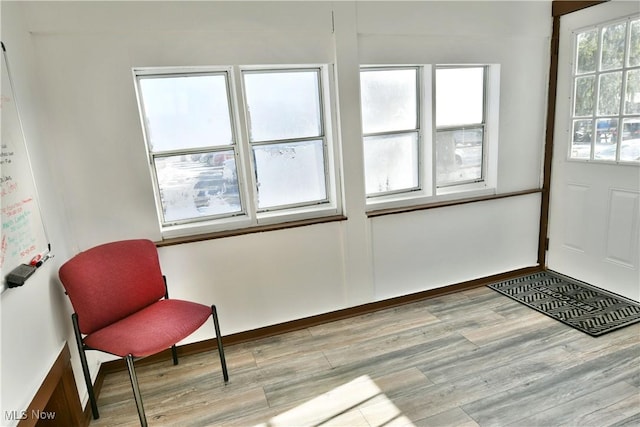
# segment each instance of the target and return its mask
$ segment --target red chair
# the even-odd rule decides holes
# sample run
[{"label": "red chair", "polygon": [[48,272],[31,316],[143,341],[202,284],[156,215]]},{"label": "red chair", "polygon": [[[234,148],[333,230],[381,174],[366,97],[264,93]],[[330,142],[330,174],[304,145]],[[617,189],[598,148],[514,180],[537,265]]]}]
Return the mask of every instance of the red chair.
[{"label": "red chair", "polygon": [[147,424],[134,366],[134,359],[145,357],[171,348],[174,365],[178,364],[176,343],[193,333],[212,315],[224,380],[229,381],[216,307],[180,300],[169,299],[165,278],[162,274],[155,244],[148,240],[126,240],[101,245],[82,252],[65,263],[59,270],[59,276],[75,311],[71,316],[94,419],[100,418],[84,350],[96,350],[123,357],[127,366],[142,427]]}]

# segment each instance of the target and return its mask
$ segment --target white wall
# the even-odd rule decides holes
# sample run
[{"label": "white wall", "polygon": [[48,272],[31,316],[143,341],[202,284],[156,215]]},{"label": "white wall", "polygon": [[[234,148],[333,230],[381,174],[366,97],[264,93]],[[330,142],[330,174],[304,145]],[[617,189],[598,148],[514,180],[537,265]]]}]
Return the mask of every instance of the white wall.
[{"label": "white wall", "polygon": [[[172,297],[218,304],[223,334],[238,332],[536,264],[540,199],[538,195],[368,219],[365,213],[359,104],[358,68],[360,61],[380,63],[409,62],[501,62],[501,81],[499,192],[538,188],[540,180],[551,13],[550,2],[335,2],[195,2],[191,3],[153,2],[26,2],[11,8],[12,16],[24,10],[26,34],[20,29],[25,44],[24,63],[39,85],[37,111],[30,120],[40,131],[34,139],[47,148],[49,176],[37,176],[64,202],[69,231],[55,238],[72,253],[106,241],[132,237],[160,238],[133,85],[131,67],[234,64],[335,63],[342,148],[342,177],[347,221],[228,238],[160,248],[161,263],[170,283]],[[28,400],[32,388],[20,384],[24,377],[45,370],[65,335],[63,325],[53,325],[55,340],[38,359],[21,365],[16,358],[7,370],[3,353],[3,380],[14,386],[20,402]],[[59,319],[59,300],[39,302],[48,307],[41,316]],[[23,326],[2,337],[3,345],[16,341],[23,333]],[[213,337],[212,328],[202,329],[187,342]],[[52,229],[65,221],[51,213]],[[47,285],[56,288],[52,263]],[[35,292],[36,284],[16,295]],[[86,401],[85,388],[79,383],[80,393]],[[66,256],[56,253],[56,263]]]},{"label": "white wall", "polygon": [[540,207],[540,196],[536,194],[466,205],[414,212],[401,215],[392,215],[376,218],[373,223],[374,264],[376,299],[384,299],[431,289],[534,265],[537,254],[538,224],[535,220]]},{"label": "white wall", "polygon": [[[550,4],[539,2],[372,2],[358,5],[359,61],[364,64],[422,63],[431,64],[462,64],[487,63],[500,64],[501,74],[500,88],[498,192],[510,192],[540,187],[546,108],[546,92],[551,22]],[[373,241],[373,269],[375,277],[375,299],[383,299],[447,285],[536,264],[540,199],[538,195],[482,203],[375,218],[371,222]]]},{"label": "white wall", "polygon": [[47,116],[40,101],[41,89],[36,78],[37,69],[33,46],[27,30],[21,8],[14,3],[0,2],[1,38],[6,47],[14,85],[14,95],[21,114],[26,142],[34,169],[35,178],[37,182],[44,222],[49,235],[54,257],[48,261],[21,287],[4,291],[0,297],[1,338],[0,359],[0,425],[13,425],[16,421],[8,418],[5,411],[20,411],[26,408],[37,391],[71,333],[68,304],[57,280],[57,268],[70,254],[68,241],[69,231],[63,210],[63,193],[57,182],[54,172],[56,166],[48,161],[55,148],[42,130],[46,128]]}]

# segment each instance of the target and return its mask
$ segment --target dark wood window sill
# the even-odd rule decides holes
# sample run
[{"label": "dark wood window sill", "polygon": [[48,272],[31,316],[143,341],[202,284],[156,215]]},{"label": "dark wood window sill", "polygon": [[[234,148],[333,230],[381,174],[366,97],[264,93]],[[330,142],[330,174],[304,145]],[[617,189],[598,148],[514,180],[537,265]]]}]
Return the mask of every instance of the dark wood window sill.
[{"label": "dark wood window sill", "polygon": [[542,193],[543,189],[531,189],[521,191],[499,194],[473,197],[444,201],[409,206],[405,207],[381,209],[367,212],[367,217],[371,218],[388,215],[431,209],[446,207],[478,202],[494,200],[531,194]]},{"label": "dark wood window sill", "polygon": [[347,217],[343,215],[335,215],[331,216],[294,221],[265,225],[260,225],[252,227],[216,232],[207,233],[188,236],[164,239],[155,243],[157,247],[169,246],[202,241],[243,235],[257,233],[287,229],[306,226],[347,220]]}]

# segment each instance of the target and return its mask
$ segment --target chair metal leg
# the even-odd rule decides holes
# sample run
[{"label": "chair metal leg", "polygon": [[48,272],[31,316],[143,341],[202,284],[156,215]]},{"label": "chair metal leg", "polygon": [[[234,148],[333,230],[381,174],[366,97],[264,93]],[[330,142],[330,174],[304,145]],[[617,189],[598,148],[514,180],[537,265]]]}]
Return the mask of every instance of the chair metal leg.
[{"label": "chair metal leg", "polygon": [[92,383],[83,342],[81,333],[79,327],[77,314],[73,312],[72,319],[73,327],[80,358],[83,372],[87,389],[93,417],[95,419],[99,419],[99,413]]},{"label": "chair metal leg", "polygon": [[[177,351],[175,343],[171,348],[173,360],[173,365],[178,365],[178,358]],[[168,289],[167,280],[165,275],[162,275],[163,279],[165,288],[165,299],[169,299]]]},{"label": "chair metal leg", "polygon": [[176,345],[174,344],[171,348],[172,356],[174,365],[178,365],[179,361],[178,362],[178,357]]},{"label": "chair metal leg", "polygon": [[211,306],[212,311],[212,315],[214,324],[218,349],[223,373],[224,381],[228,382],[229,378],[226,363],[223,347],[222,340],[222,336],[220,330],[219,322],[215,305]]},{"label": "chair metal leg", "polygon": [[134,397],[136,404],[140,421],[142,427],[147,427],[147,422],[145,414],[141,396],[135,371],[133,356],[130,354],[125,357],[125,359],[133,390]]}]

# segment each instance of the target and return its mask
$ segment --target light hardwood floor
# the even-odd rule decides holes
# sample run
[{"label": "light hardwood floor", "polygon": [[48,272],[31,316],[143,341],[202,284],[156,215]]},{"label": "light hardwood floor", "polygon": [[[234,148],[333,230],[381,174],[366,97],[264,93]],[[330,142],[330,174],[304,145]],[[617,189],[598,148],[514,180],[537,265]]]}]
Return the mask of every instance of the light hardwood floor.
[{"label": "light hardwood floor", "polygon": [[[484,287],[454,294],[446,295],[252,342],[225,347],[231,382],[224,385],[216,350],[181,358],[179,366],[173,366],[170,360],[139,367],[137,372],[150,426],[412,426],[640,426],[640,323],[594,339]],[[107,374],[98,403],[102,418],[91,422],[91,427],[139,425],[127,372]]]}]

